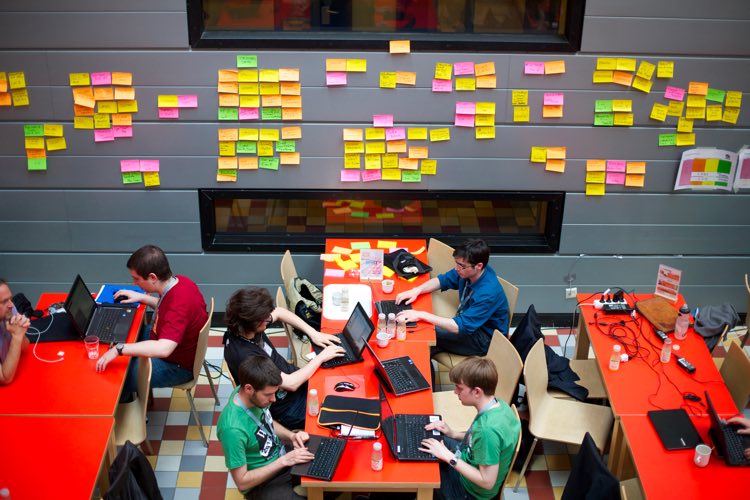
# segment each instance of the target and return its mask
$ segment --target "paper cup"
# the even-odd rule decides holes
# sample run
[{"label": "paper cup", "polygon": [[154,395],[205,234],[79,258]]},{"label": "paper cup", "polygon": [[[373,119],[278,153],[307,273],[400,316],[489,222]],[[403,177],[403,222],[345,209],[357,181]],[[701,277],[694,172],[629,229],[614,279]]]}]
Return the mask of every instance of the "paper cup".
[{"label": "paper cup", "polygon": [[387,279],[382,281],[381,286],[382,284],[382,291],[387,294],[389,294],[393,292],[394,286],[394,280]]},{"label": "paper cup", "polygon": [[384,332],[381,332],[376,335],[376,338],[378,347],[383,348],[387,347],[389,343],[390,338],[388,334]]}]

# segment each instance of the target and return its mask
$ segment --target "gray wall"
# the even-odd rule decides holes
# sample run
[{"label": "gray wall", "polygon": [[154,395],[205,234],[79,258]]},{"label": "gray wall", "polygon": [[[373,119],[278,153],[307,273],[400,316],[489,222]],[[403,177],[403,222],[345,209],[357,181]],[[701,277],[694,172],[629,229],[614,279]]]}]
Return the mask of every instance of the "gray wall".
[{"label": "gray wall", "polygon": [[[343,154],[341,128],[367,126],[373,113],[393,113],[398,125],[451,126],[456,100],[496,101],[496,141],[474,141],[473,131],[451,128],[451,142],[430,144],[430,157],[438,159],[438,175],[405,189],[565,190],[567,194],[559,254],[494,256],[492,263],[504,277],[520,287],[519,313],[533,303],[541,313],[572,312],[573,302],[564,300],[564,275],[575,272],[579,292],[594,291],[614,286],[652,293],[658,264],[665,263],[684,270],[682,291],[690,303],[703,304],[731,301],[741,312],[746,309],[741,275],[750,269],[750,194],[704,194],[671,192],[682,148],[657,148],[657,134],[674,131],[673,118],[665,125],[648,119],[653,102],[661,102],[666,81],[657,79],[651,94],[590,83],[596,57],[606,55],[675,61],[675,77],[667,83],[685,87],[690,80],[706,81],[718,89],[750,91],[750,48],[745,34],[750,28],[750,13],[741,0],[709,4],[701,0],[675,2],[588,0],[581,53],[568,55],[495,53],[417,53],[397,58],[382,52],[192,51],[188,45],[184,0],[98,2],[94,1],[5,0],[0,5],[0,71],[25,71],[32,105],[27,108],[0,108],[0,274],[34,300],[40,291],[66,291],[76,271],[93,287],[103,282],[125,282],[128,276],[123,264],[132,250],[149,241],[168,251],[174,271],[195,278],[207,295],[215,295],[219,312],[231,291],[244,284],[278,287],[280,255],[204,254],[200,244],[197,188],[353,188],[337,182]],[[216,184],[217,130],[221,125],[216,119],[216,70],[233,67],[236,54],[258,54],[260,67],[300,67],[303,90],[302,165],[282,168],[278,171],[240,172],[238,184]],[[94,145],[92,131],[74,130],[68,72],[132,71],[140,110],[134,117],[134,139]],[[495,61],[499,88],[462,94],[434,94],[428,89],[435,62]],[[647,161],[646,185],[643,190],[609,186],[603,199],[584,196],[585,160],[591,157]],[[64,123],[68,150],[48,153],[48,172],[27,173],[23,137],[23,123]],[[696,124],[697,144],[736,150],[749,141],[750,114],[744,110],[738,124]],[[118,160],[126,158],[160,158],[162,186],[156,190],[121,185]],[[631,128],[592,128],[594,99],[632,99],[637,123]],[[368,73],[350,76],[347,88],[325,88],[324,62],[327,57],[366,57]],[[565,175],[547,173],[527,160],[532,145],[567,145],[568,159]],[[198,94],[199,109],[183,111],[178,122],[157,121],[156,99],[159,94]],[[552,77],[524,77],[522,71],[524,60],[549,60],[565,58],[567,73]],[[417,70],[416,88],[377,89],[379,71]],[[531,124],[513,125],[510,89],[530,89]],[[543,92],[565,91],[565,117],[556,121],[540,119]],[[317,256],[299,254],[294,260],[300,273],[322,282],[322,270]],[[394,183],[377,182],[353,186],[357,189],[394,188]]]}]

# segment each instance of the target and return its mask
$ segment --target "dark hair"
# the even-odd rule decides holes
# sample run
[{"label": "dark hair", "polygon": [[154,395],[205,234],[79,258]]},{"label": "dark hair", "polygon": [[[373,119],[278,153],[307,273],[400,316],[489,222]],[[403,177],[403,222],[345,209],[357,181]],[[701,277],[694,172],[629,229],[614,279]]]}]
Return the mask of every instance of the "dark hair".
[{"label": "dark hair", "polygon": [[162,249],[153,245],[145,245],[134,252],[127,261],[127,268],[136,272],[142,278],[147,278],[149,274],[153,273],[161,281],[165,281],[172,277],[172,273],[166,256]]},{"label": "dark hair", "polygon": [[273,299],[267,290],[263,288],[256,288],[246,287],[235,291],[226,303],[224,320],[230,333],[234,335],[238,335],[243,332],[248,332],[256,330],[261,322],[267,319],[275,308]]},{"label": "dark hair", "polygon": [[471,265],[483,264],[483,268],[487,266],[489,260],[490,252],[489,248],[483,239],[469,239],[456,247],[453,253],[453,258],[463,258]]},{"label": "dark hair", "polygon": [[449,377],[452,383],[461,383],[471,388],[478,387],[488,396],[494,396],[498,380],[498,373],[493,361],[488,359],[475,356],[471,356],[453,367],[449,373]]},{"label": "dark hair", "polygon": [[251,385],[256,391],[262,390],[269,386],[280,386],[282,382],[281,373],[279,369],[273,362],[270,357],[256,355],[246,358],[240,365],[238,371],[238,385],[242,387],[247,384]]}]

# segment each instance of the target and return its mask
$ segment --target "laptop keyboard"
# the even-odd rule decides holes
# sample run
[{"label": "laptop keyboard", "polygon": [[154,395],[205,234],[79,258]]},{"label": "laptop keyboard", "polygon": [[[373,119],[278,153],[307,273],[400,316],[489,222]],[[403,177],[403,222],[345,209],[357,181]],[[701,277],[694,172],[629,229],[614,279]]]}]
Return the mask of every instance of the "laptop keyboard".
[{"label": "laptop keyboard", "polygon": [[431,460],[434,458],[430,454],[419,450],[422,440],[430,436],[424,428],[429,422],[429,417],[422,415],[400,415],[398,418],[398,428],[399,432],[398,439],[398,444],[402,455],[409,458],[415,458],[427,460]]},{"label": "laptop keyboard", "polygon": [[[343,341],[343,336],[341,335],[337,335],[342,341],[340,345],[345,351],[344,356],[334,358],[325,362],[321,366],[324,368],[329,368],[347,364],[356,359],[356,357],[350,348],[348,343]],[[316,352],[319,352],[316,348]]]},{"label": "laptop keyboard", "polygon": [[[388,314],[392,313],[396,315],[402,311],[407,310],[411,310],[413,306],[405,304],[398,304],[393,300],[383,300],[375,303],[376,308],[378,313],[382,313],[388,316]],[[415,327],[417,326],[416,322],[408,322],[407,325],[409,327]]]},{"label": "laptop keyboard", "polygon": [[308,469],[306,475],[312,477],[324,480],[330,480],[334,474],[345,445],[346,441],[342,439],[330,438],[323,438],[315,454],[315,457]]},{"label": "laptop keyboard", "polygon": [[403,368],[399,360],[395,360],[395,362],[390,363],[384,360],[383,365],[393,386],[394,390],[397,394],[414,390],[418,388],[418,386],[411,376],[410,372]]},{"label": "laptop keyboard", "polygon": [[95,333],[99,338],[101,343],[108,343],[125,340],[123,339],[118,339],[116,333],[116,326],[123,311],[115,308],[101,308],[103,309],[98,309],[92,321],[89,331]]},{"label": "laptop keyboard", "polygon": [[726,451],[727,455],[726,459],[729,464],[748,464],[748,460],[744,457],[744,451],[746,446],[742,436],[736,433],[736,429],[730,425],[722,425],[721,428],[724,435],[727,449]]}]

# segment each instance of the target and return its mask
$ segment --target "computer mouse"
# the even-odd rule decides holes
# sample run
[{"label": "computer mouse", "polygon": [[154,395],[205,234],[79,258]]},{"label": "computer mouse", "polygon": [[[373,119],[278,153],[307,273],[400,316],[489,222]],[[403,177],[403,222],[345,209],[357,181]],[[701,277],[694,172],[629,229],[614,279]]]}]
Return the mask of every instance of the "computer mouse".
[{"label": "computer mouse", "polygon": [[123,301],[127,299],[128,298],[124,295],[119,295],[121,296],[114,297],[114,303],[118,304],[123,302]]},{"label": "computer mouse", "polygon": [[346,381],[342,381],[335,384],[334,389],[337,392],[351,391],[355,390],[355,385],[350,382]]}]

